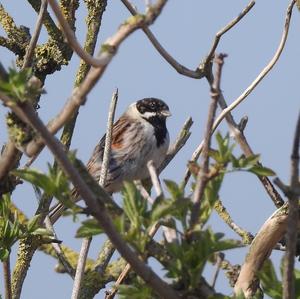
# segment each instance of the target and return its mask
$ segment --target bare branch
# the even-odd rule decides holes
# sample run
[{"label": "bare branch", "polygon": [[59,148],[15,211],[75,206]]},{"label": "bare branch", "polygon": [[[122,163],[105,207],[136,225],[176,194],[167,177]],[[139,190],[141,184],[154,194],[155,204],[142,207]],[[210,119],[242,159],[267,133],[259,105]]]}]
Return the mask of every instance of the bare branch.
[{"label": "bare branch", "polygon": [[287,38],[289,30],[290,22],[292,14],[292,10],[296,0],[292,0],[287,9],[286,17],[285,22],[283,33],[278,47],[274,55],[270,61],[257,77],[255,79],[237,99],[232,102],[234,103],[231,104],[221,112],[215,121],[213,126],[213,130],[215,130],[228,113],[238,106],[241,102],[245,100],[249,95],[262,80],[270,71],[274,66],[278,60],[284,48]]},{"label": "bare branch", "polygon": [[224,58],[227,55],[220,54],[215,57],[217,66],[215,79],[211,89],[211,103],[209,107],[207,123],[206,124],[204,141],[202,155],[202,161],[201,165],[200,170],[197,176],[196,183],[192,199],[193,205],[191,212],[190,224],[192,229],[196,225],[198,220],[200,208],[202,197],[204,193],[205,187],[208,181],[209,163],[209,153],[211,137],[211,133],[220,92],[220,84],[223,62],[224,64]]},{"label": "bare branch", "polygon": [[[288,7],[286,17],[284,29],[280,44],[274,56],[269,63],[263,70],[260,74],[246,90],[246,91],[235,100],[232,105],[228,106],[226,104],[224,97],[222,93],[220,93],[219,102],[220,105],[223,110],[214,123],[213,128],[211,133],[213,133],[225,117],[231,129],[231,133],[234,135],[236,140],[240,145],[242,149],[246,156],[253,155],[253,152],[250,147],[245,137],[234,121],[232,116],[229,112],[237,106],[232,107],[233,104],[244,100],[253,90],[257,85],[271,69],[278,60],[283,49],[287,38],[292,11],[294,4],[293,0]],[[267,177],[259,177],[259,178],[276,206],[276,207],[280,207],[284,202],[281,197]],[[191,161],[196,161],[199,157],[203,148],[203,141],[202,141],[192,155]],[[187,169],[183,182],[184,187],[190,178],[190,173]],[[211,85],[211,76],[208,76],[208,80]]]},{"label": "bare branch", "polygon": [[117,103],[118,99],[118,89],[115,89],[117,90],[113,93],[109,110],[108,118],[107,123],[107,127],[105,141],[105,145],[104,150],[103,159],[100,176],[99,181],[100,186],[104,187],[106,180],[109,164],[110,155],[111,151],[111,145],[112,133],[114,118]]},{"label": "bare branch", "polygon": [[237,225],[233,220],[230,215],[227,211],[222,202],[219,198],[215,203],[214,208],[218,214],[228,226],[242,238],[244,244],[250,244],[254,238],[254,236],[250,233],[246,231]]},{"label": "bare branch", "polygon": [[[150,29],[145,25],[141,27],[143,28],[142,29],[152,44],[161,55],[177,72],[181,74],[192,78],[199,79],[203,78],[205,74],[203,70],[199,68],[198,67],[195,71],[187,68],[181,64],[176,61],[163,47],[156,38]],[[130,12],[134,16],[138,14],[138,13],[128,0],[121,0],[126,7]],[[154,8],[152,5],[150,10]]]},{"label": "bare branch", "polygon": [[284,205],[275,212],[263,225],[257,234],[252,242],[245,260],[236,283],[234,289],[235,294],[244,294],[245,298],[252,298],[256,291],[258,286],[257,283],[255,283],[258,271],[260,270],[264,262],[269,256],[271,254],[272,250],[285,234],[287,226],[288,210],[287,205]]},{"label": "bare branch", "polygon": [[[60,262],[64,267],[67,273],[74,279],[75,275],[75,271],[66,258],[64,254],[60,245],[61,244],[55,243],[51,243],[53,248],[55,251]],[[47,215],[44,222],[47,229],[51,231],[55,239],[59,239],[58,238],[55,231],[50,219],[48,215]]]},{"label": "bare branch", "polygon": [[141,182],[142,181],[134,181],[136,187],[139,191],[143,198],[151,204],[153,204],[155,200],[152,198],[148,192],[144,187]]},{"label": "bare branch", "polygon": [[109,55],[100,55],[100,57],[96,58],[95,58],[86,52],[81,46],[77,40],[74,32],[70,27],[68,23],[65,19],[63,14],[56,0],[48,0],[49,4],[50,5],[58,20],[67,39],[69,44],[72,48],[82,60],[84,60],[86,63],[95,67],[103,67],[107,65],[109,60],[113,57]]},{"label": "bare branch", "polygon": [[223,260],[224,262],[224,257],[225,257],[224,253],[220,252],[218,253],[217,254],[216,271],[215,271],[211,285],[213,289],[214,287],[215,289],[215,285],[219,274],[219,272],[221,268]]},{"label": "bare branch", "polygon": [[[239,16],[232,21],[221,30],[217,33],[212,47],[204,63],[202,63],[194,70],[189,69],[175,60],[168,52],[160,43],[150,29],[145,25],[142,28],[149,40],[155,48],[160,54],[179,74],[192,78],[196,79],[200,79],[207,75],[206,72],[208,64],[209,65],[217,47],[220,39],[223,34],[224,34],[237,24],[251,9],[254,5],[256,1],[251,1],[243,11],[239,15]],[[132,15],[137,15],[138,13],[128,0],[121,0],[126,7]],[[149,7],[152,9],[152,6]]]},{"label": "bare branch", "polygon": [[105,270],[108,265],[109,262],[112,257],[114,252],[115,252],[115,248],[109,239],[107,240],[106,240],[96,261],[94,267],[95,271],[102,275],[105,273]]},{"label": "bare branch", "polygon": [[192,119],[190,116],[185,122],[182,128],[176,138],[174,142],[169,148],[166,156],[165,159],[158,169],[158,172],[161,173],[176,155],[186,143],[189,138],[191,134],[190,129],[193,123]]},{"label": "bare branch", "polygon": [[[157,197],[162,196],[163,196],[163,192],[159,179],[155,166],[152,160],[150,160],[147,164],[148,169],[150,176],[152,184],[156,192],[157,196]],[[176,230],[172,228],[166,226],[162,226],[163,232],[164,232],[164,236],[167,242],[170,243],[177,242],[177,237]]]},{"label": "bare branch", "polygon": [[81,249],[79,255],[74,282],[71,299],[75,299],[79,298],[79,294],[82,280],[83,278],[86,261],[90,245],[92,238],[84,238],[82,244]]},{"label": "bare branch", "polygon": [[36,46],[41,30],[44,16],[47,9],[47,0],[42,0],[41,3],[40,9],[36,23],[34,32],[31,39],[25,55],[23,65],[22,67],[23,69],[27,67],[31,66],[32,58],[34,54],[34,50]]},{"label": "bare branch", "polygon": [[297,224],[299,220],[299,201],[300,197],[299,166],[299,156],[300,134],[300,114],[299,112],[294,138],[292,151],[291,158],[291,166],[290,191],[288,197],[289,208],[288,217],[288,223],[286,237],[287,242],[286,247],[286,251],[284,260],[283,279],[283,299],[295,299],[295,286],[294,267],[296,251],[297,238],[298,232],[298,228]]},{"label": "bare branch", "polygon": [[147,166],[150,176],[152,183],[158,197],[162,195],[163,195],[163,193],[159,179],[154,163],[151,159],[149,162],[148,160]]},{"label": "bare branch", "polygon": [[11,105],[12,101],[8,97],[0,93],[0,97],[5,105],[9,106],[22,120],[24,120],[34,128],[42,137],[64,171],[70,178],[70,179],[82,198],[84,199],[92,214],[97,220],[119,252],[131,265],[135,272],[149,284],[161,297],[168,299],[175,299],[179,298],[175,291],[154,272],[142,262],[125,242],[117,232],[111,219],[108,215],[104,203],[100,200],[102,199],[95,196],[76,169],[70,162],[60,142],[54,138],[36,114],[32,107],[28,103],[16,104]]},{"label": "bare branch", "polygon": [[226,26],[216,33],[215,38],[214,40],[211,48],[210,51],[205,60],[205,64],[209,63],[213,58],[217,47],[222,36],[236,25],[249,11],[253,8],[255,4],[255,0],[252,0],[237,17],[227,24]]}]

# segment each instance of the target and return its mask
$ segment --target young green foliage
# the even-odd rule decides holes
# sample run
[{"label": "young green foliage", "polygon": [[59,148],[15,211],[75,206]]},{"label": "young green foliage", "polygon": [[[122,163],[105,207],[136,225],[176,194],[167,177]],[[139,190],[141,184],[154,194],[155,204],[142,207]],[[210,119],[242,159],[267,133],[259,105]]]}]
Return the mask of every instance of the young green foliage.
[{"label": "young green foliage", "polygon": [[35,99],[39,95],[45,91],[42,88],[41,83],[38,79],[32,76],[32,71],[30,68],[26,68],[19,71],[14,68],[9,68],[8,77],[8,81],[0,81],[0,90],[12,99],[15,103],[19,102],[21,103],[27,101],[31,101]]},{"label": "young green foliage", "polygon": [[9,194],[4,194],[0,200],[0,260],[3,261],[7,259],[10,253],[12,247],[17,241],[30,235],[51,236],[53,234],[44,228],[39,226],[38,222],[39,222],[40,215],[36,215],[31,219],[30,219],[26,225],[21,224],[18,218],[18,215],[16,211],[13,214],[11,211],[11,199]]},{"label": "young green foliage", "polygon": [[69,203],[71,194],[69,187],[69,182],[63,171],[56,167],[52,167],[49,163],[48,166],[49,173],[45,174],[37,170],[27,168],[23,169],[13,170],[12,173],[17,176],[26,181],[29,182],[36,187],[43,190],[46,194],[55,197],[60,201],[64,203]]}]

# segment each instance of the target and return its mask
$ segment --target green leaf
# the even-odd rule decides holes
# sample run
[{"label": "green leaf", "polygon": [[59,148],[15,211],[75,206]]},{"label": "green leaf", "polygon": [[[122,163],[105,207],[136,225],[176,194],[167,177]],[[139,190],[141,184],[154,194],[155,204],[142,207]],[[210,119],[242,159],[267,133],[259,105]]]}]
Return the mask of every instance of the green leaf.
[{"label": "green leaf", "polygon": [[31,234],[33,235],[48,236],[53,236],[53,234],[50,230],[40,227],[42,228],[38,228],[34,230]]},{"label": "green leaf", "polygon": [[39,213],[38,215],[36,215],[29,220],[27,224],[27,228],[28,232],[32,232],[36,229],[41,216]]},{"label": "green leaf", "polygon": [[178,199],[178,198],[183,196],[183,192],[182,188],[179,187],[174,181],[168,180],[164,180],[164,182],[169,192],[173,199]]},{"label": "green leaf", "polygon": [[261,284],[262,287],[264,292],[272,298],[274,299],[278,299],[282,298],[282,285],[281,281],[278,280],[272,261],[269,259],[265,261],[263,266],[258,276],[259,276]]},{"label": "green leaf", "polygon": [[254,155],[256,154],[250,156],[246,158],[245,157],[246,165],[254,165],[258,162],[259,162],[260,159],[260,155],[258,154]]},{"label": "green leaf", "polygon": [[131,225],[133,225],[136,227],[141,227],[141,226],[143,222],[143,218],[146,214],[147,208],[147,202],[142,198],[135,185],[131,182],[124,182],[124,187],[122,191],[123,199],[124,212],[128,217],[131,222]]},{"label": "green leaf", "polygon": [[272,170],[269,168],[257,165],[254,166],[248,169],[248,171],[260,176],[273,176],[277,174]]},{"label": "green leaf", "polygon": [[82,224],[77,231],[75,237],[78,238],[85,238],[90,237],[101,234],[104,232],[103,230],[96,219],[92,218],[93,219],[89,219],[82,222]]},{"label": "green leaf", "polygon": [[28,169],[25,169],[13,170],[12,173],[26,181],[27,181],[40,188],[44,190],[47,194],[52,195],[54,190],[52,181],[51,180],[48,176],[44,174],[37,170],[26,168]]},{"label": "green leaf", "polygon": [[0,261],[2,262],[6,261],[6,260],[8,257],[10,253],[10,251],[6,248],[1,248],[0,246]]}]

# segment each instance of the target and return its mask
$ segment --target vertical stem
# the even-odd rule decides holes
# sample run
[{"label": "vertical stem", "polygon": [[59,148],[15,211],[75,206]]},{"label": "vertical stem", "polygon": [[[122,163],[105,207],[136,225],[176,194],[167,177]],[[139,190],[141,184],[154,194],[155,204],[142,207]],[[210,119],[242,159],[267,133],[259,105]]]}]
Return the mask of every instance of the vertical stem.
[{"label": "vertical stem", "polygon": [[83,240],[80,252],[77,266],[76,271],[74,282],[71,299],[75,299],[79,298],[80,289],[82,280],[84,275],[84,271],[86,262],[87,256],[92,238],[85,238]]},{"label": "vertical stem", "polygon": [[286,236],[287,240],[287,248],[284,260],[283,283],[283,299],[295,299],[295,286],[294,267],[294,263],[296,251],[296,247],[298,230],[298,223],[299,213],[298,215],[299,207],[299,174],[299,157],[300,135],[300,112],[299,114],[294,137],[293,146],[291,157],[291,169],[290,190],[288,196],[289,209],[288,216],[288,224]]},{"label": "vertical stem", "polygon": [[3,261],[3,269],[4,279],[5,295],[5,299],[12,299],[11,279],[10,262],[10,257],[9,255],[5,261]]}]

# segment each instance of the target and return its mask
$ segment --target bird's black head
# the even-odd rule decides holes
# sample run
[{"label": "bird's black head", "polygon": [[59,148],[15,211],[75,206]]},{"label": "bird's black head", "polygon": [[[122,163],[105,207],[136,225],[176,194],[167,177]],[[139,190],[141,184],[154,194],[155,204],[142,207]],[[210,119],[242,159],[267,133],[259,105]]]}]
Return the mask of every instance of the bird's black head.
[{"label": "bird's black head", "polygon": [[144,119],[149,119],[154,117],[163,118],[165,119],[166,117],[171,116],[168,105],[166,103],[159,99],[155,98],[145,98],[136,102],[136,107],[139,112]]},{"label": "bird's black head", "polygon": [[148,122],[153,126],[157,144],[158,147],[164,144],[166,138],[168,133],[166,126],[166,118],[171,116],[168,105],[160,99],[154,98],[146,98],[136,102],[136,106],[137,110],[142,118]]}]

